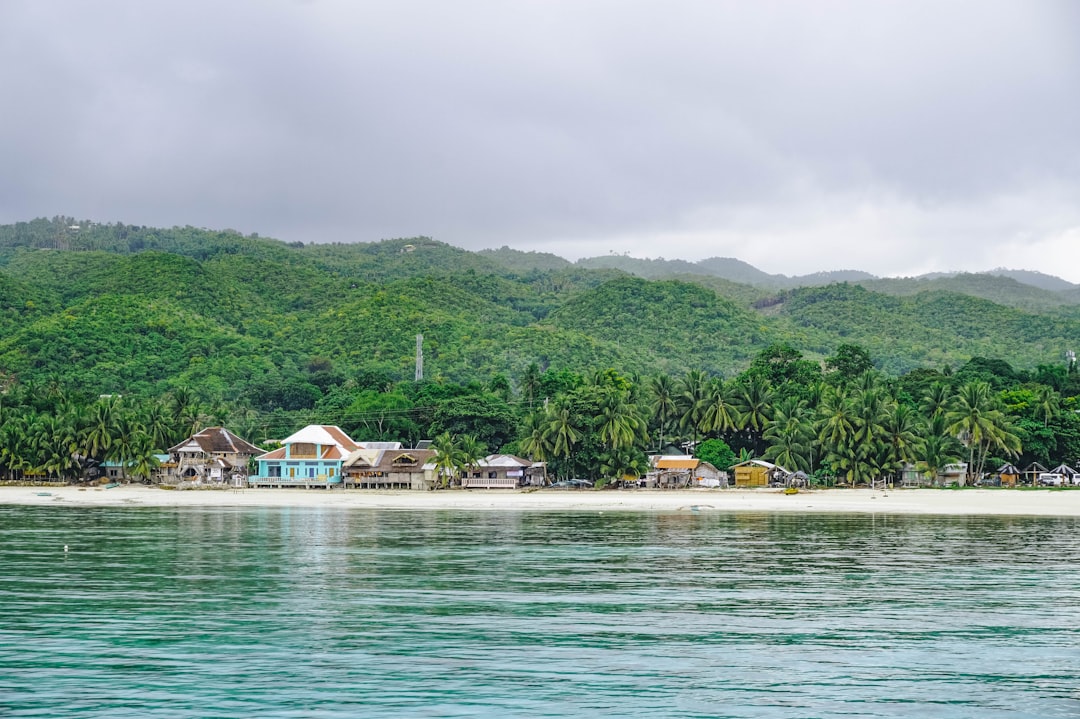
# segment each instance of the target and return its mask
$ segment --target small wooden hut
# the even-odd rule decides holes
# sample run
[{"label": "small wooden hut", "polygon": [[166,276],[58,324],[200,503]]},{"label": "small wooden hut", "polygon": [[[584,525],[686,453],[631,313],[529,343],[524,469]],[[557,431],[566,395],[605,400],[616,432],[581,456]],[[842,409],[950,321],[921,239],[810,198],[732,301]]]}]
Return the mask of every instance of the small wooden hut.
[{"label": "small wooden hut", "polygon": [[1009,463],[1006,463],[997,469],[996,472],[1000,479],[1001,486],[1006,487],[1015,487],[1019,480],[1021,475],[1020,469]]},{"label": "small wooden hut", "polygon": [[735,487],[768,487],[771,482],[783,480],[790,472],[781,466],[773,464],[763,460],[752,459],[733,466]]}]

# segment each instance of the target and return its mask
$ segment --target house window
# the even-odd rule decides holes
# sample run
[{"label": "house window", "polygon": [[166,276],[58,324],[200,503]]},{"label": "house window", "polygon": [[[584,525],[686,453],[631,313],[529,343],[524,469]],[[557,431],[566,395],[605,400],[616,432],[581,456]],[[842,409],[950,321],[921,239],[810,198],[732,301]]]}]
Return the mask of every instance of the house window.
[{"label": "house window", "polygon": [[276,464],[272,464],[267,466],[267,477],[281,478],[281,466]]},{"label": "house window", "polygon": [[489,471],[488,474],[488,478],[491,479],[497,478],[497,472],[495,471]]}]

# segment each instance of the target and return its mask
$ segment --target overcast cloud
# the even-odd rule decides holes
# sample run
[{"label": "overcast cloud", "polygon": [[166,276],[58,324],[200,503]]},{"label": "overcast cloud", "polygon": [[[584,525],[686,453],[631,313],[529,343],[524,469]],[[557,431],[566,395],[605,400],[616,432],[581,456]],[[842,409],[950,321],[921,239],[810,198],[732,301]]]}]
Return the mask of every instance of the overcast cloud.
[{"label": "overcast cloud", "polygon": [[99,221],[232,228],[293,241],[359,241],[425,235],[470,249],[502,246],[554,252],[570,259],[613,252],[667,258],[739,257],[767,271],[794,274],[847,267],[888,275],[1004,266],[1039,270],[1080,281],[1080,4],[1066,0],[727,2],[708,0],[514,1],[204,0],[5,0],[0,7],[0,222],[61,214]]}]

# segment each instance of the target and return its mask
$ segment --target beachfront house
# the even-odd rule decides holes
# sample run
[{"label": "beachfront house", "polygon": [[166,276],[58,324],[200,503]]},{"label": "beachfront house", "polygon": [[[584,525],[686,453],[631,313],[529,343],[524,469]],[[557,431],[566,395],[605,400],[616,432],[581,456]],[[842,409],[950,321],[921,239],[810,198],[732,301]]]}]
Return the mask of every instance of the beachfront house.
[{"label": "beachfront house", "polygon": [[651,455],[649,459],[651,470],[645,474],[645,487],[683,487],[688,485],[700,464],[700,459],[687,455]]},{"label": "beachfront house", "polygon": [[282,488],[286,487],[325,488],[342,484],[342,470],[345,460],[360,447],[340,427],[328,425],[309,425],[281,441],[281,447],[256,458],[257,474],[249,479],[250,486]]},{"label": "beachfront house", "polygon": [[343,480],[346,488],[370,489],[405,489],[422,490],[434,487],[436,475],[433,462],[436,452],[430,449],[402,449],[399,443],[373,443],[359,443],[360,447],[349,455],[343,465]]},{"label": "beachfront house", "polygon": [[529,473],[534,463],[530,461],[512,455],[494,454],[486,457],[474,466],[463,472],[461,483],[462,487],[468,489],[487,488],[485,489],[504,488],[512,489],[524,484]]},{"label": "beachfront house", "polygon": [[223,427],[216,426],[203,429],[168,450],[169,461],[162,464],[159,476],[164,481],[174,480],[199,483],[222,483],[226,482],[241,483],[247,479],[249,460],[263,453],[262,449],[241,438]]},{"label": "beachfront house", "polygon": [[952,485],[963,486],[966,484],[968,475],[968,464],[963,462],[947,464],[939,468],[935,477],[934,482],[935,486],[948,486]]},{"label": "beachfront house", "polygon": [[735,487],[768,487],[771,483],[782,481],[790,473],[783,467],[760,459],[752,459],[732,466]]}]

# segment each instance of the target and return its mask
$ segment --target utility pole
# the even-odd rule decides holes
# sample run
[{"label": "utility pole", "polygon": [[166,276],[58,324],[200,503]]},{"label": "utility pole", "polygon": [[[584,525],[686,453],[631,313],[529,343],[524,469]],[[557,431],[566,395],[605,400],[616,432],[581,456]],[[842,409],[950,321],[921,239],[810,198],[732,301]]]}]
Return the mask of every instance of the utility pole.
[{"label": "utility pole", "polygon": [[416,339],[416,355],[415,380],[418,382],[423,380],[423,351],[422,346],[423,338],[422,334],[417,334]]}]

